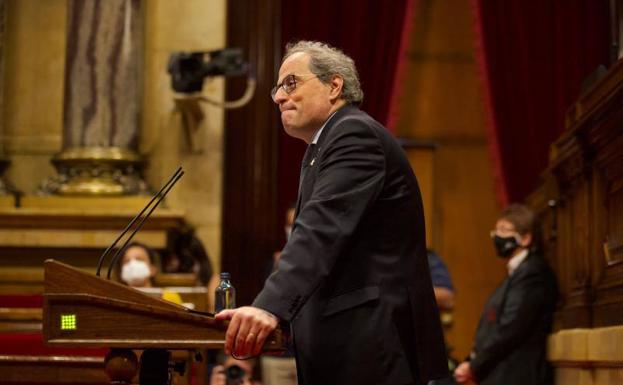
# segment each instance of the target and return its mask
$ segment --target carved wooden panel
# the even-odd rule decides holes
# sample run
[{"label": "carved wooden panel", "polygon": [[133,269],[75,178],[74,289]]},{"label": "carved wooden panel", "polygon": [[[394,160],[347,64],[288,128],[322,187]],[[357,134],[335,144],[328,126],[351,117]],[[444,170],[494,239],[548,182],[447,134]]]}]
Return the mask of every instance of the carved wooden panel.
[{"label": "carved wooden panel", "polygon": [[[557,328],[593,327],[623,324],[623,60],[614,66],[601,82],[585,93],[569,111],[567,118],[568,131],[552,145],[550,164],[544,175],[545,182],[555,180],[556,189],[546,188],[545,184],[535,191],[530,201],[546,224],[546,237],[549,241],[547,255],[557,275],[561,292],[561,300],[557,317]],[[543,202],[547,199],[556,201],[555,210],[546,210]]]},{"label": "carved wooden panel", "polygon": [[615,111],[612,116],[601,124],[589,131],[589,139],[597,149],[594,169],[597,176],[594,180],[595,200],[595,212],[598,216],[592,227],[595,233],[593,262],[602,268],[595,282],[594,326],[605,326],[623,323],[623,141],[621,125],[623,121],[623,115],[620,111],[623,106],[623,102],[613,104]]}]

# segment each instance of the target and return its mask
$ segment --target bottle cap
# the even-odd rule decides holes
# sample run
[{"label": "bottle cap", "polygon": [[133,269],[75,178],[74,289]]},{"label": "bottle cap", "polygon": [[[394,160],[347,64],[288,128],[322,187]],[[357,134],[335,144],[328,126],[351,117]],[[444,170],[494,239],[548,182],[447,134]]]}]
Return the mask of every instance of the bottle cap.
[{"label": "bottle cap", "polygon": [[221,272],[220,274],[220,278],[223,279],[228,280],[232,277],[231,276],[229,272]]}]

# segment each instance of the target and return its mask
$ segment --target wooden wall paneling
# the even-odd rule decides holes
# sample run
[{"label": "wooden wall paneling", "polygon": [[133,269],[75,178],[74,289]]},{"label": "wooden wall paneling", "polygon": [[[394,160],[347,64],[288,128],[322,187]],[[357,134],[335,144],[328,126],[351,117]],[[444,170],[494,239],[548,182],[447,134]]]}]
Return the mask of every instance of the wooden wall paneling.
[{"label": "wooden wall paneling", "polygon": [[554,163],[550,168],[556,179],[562,193],[559,204],[558,217],[560,232],[559,242],[560,250],[560,258],[566,261],[567,267],[563,277],[565,292],[563,293],[565,303],[562,315],[562,328],[577,327],[589,327],[592,323],[591,309],[592,295],[590,283],[590,267],[588,261],[588,247],[589,243],[588,220],[590,208],[590,172],[587,172],[588,165],[587,154],[584,143],[580,142],[574,135],[569,134],[560,139],[556,145],[553,155]]},{"label": "wooden wall paneling", "polygon": [[592,210],[594,219],[591,226],[593,233],[593,240],[591,246],[591,250],[590,261],[594,267],[594,271],[591,280],[591,285],[595,290],[595,294],[593,308],[593,326],[602,325],[605,323],[602,314],[598,309],[603,306],[603,299],[604,295],[599,295],[599,286],[603,286],[610,278],[607,273],[609,263],[607,259],[608,235],[607,237],[608,205],[608,183],[604,174],[600,168],[593,164],[593,178],[592,182],[593,194]]},{"label": "wooden wall paneling", "polygon": [[[249,304],[262,287],[278,236],[275,232],[277,218],[277,168],[278,132],[281,128],[276,108],[270,97],[270,90],[274,84],[281,54],[280,27],[280,0],[236,0],[228,2],[227,46],[242,48],[257,79],[257,85],[254,97],[245,107],[227,112],[225,119],[225,136],[222,254],[222,270],[232,273],[232,283],[237,289],[238,305]],[[226,95],[229,100],[241,96],[245,87],[244,80],[228,79]]]},{"label": "wooden wall paneling", "polygon": [[569,210],[565,210],[565,201],[561,198],[558,203],[557,210],[557,245],[556,250],[559,270],[556,270],[556,274],[559,281],[559,286],[561,290],[560,295],[563,302],[563,306],[566,306],[566,303],[571,291],[571,285],[573,274],[572,264],[567,260],[571,252],[571,248],[568,240],[571,233],[570,228],[570,219]]},{"label": "wooden wall paneling", "polygon": [[607,119],[597,120],[587,131],[586,137],[595,155],[593,168],[595,177],[593,181],[593,186],[595,197],[593,203],[595,218],[592,224],[592,228],[595,232],[595,236],[591,261],[599,270],[593,281],[595,289],[594,320],[594,326],[609,326],[623,323],[623,150],[623,139],[621,127],[623,120],[623,101],[616,100],[609,107],[612,112]]},{"label": "wooden wall paneling", "polygon": [[487,298],[504,278],[506,271],[504,261],[496,257],[489,235],[500,209],[495,197],[490,155],[488,151],[484,116],[476,65],[473,55],[473,22],[469,3],[461,0],[448,0],[444,1],[420,0],[414,14],[414,27],[408,49],[403,94],[399,101],[396,134],[401,137],[435,143],[432,187],[421,166],[416,165],[416,172],[423,194],[433,191],[432,213],[427,213],[428,205],[424,197],[429,243],[439,254],[447,265],[456,289],[456,302],[453,314],[454,323],[446,334],[448,344],[454,348],[452,355],[460,360],[469,353],[482,308]]},{"label": "wooden wall paneling", "polygon": [[[526,204],[532,208],[537,216],[537,220],[540,231],[540,240],[543,255],[553,270],[558,272],[563,271],[567,265],[566,261],[561,258],[558,249],[558,225],[557,220],[559,201],[560,197],[555,179],[548,173],[542,174],[542,183],[526,200]],[[560,310],[555,315],[553,329],[558,331],[562,326],[562,321]],[[556,281],[558,288],[561,293],[565,293],[565,281],[556,276]],[[559,297],[557,305],[557,309],[562,310],[564,294]]]},{"label": "wooden wall paneling", "polygon": [[589,258],[591,265],[592,272],[590,280],[592,287],[596,287],[603,278],[607,262],[604,251],[605,244],[607,237],[607,214],[608,210],[607,205],[607,183],[602,171],[593,164],[592,168],[591,193],[592,198],[591,205],[591,216],[592,222],[590,226],[591,232],[591,241],[589,247]]},{"label": "wooden wall paneling", "polygon": [[619,180],[609,182],[607,192],[607,201],[608,213],[606,218],[607,229],[606,240],[607,256],[609,265],[620,264],[623,260],[623,222],[621,217],[614,214],[623,211],[623,182],[620,178]]},{"label": "wooden wall paneling", "polygon": [[623,60],[615,64],[601,81],[585,92],[569,110],[567,117],[567,132],[553,144],[547,175],[556,179],[559,198],[555,213],[557,230],[556,243],[557,263],[553,266],[561,283],[563,298],[562,307],[557,313],[557,327],[562,329],[550,336],[548,346],[548,359],[555,367],[557,384],[573,383],[602,385],[619,384],[623,380],[622,359],[620,346],[623,339],[623,122]]},{"label": "wooden wall paneling", "polygon": [[440,255],[448,265],[456,291],[456,301],[454,311],[454,323],[446,335],[449,343],[454,349],[453,356],[457,358],[463,358],[469,353],[484,304],[493,291],[503,280],[507,272],[505,261],[496,256],[489,232],[494,226],[499,210],[495,203],[490,164],[485,145],[440,142],[435,157],[435,207],[437,222],[434,237]]},{"label": "wooden wall paneling", "polygon": [[435,197],[434,185],[435,165],[435,143],[428,141],[417,141],[402,139],[401,144],[406,153],[418,181],[421,193],[423,203],[426,231],[426,240],[427,248],[433,249],[436,221],[434,217]]},{"label": "wooden wall paneling", "polygon": [[587,230],[589,219],[588,207],[590,197],[587,182],[582,180],[570,202],[569,207],[571,211],[571,224],[570,233],[574,235],[570,237],[570,254],[569,254],[573,275],[570,284],[570,289],[569,304],[573,310],[566,319],[575,327],[586,327],[592,325],[592,317],[591,306],[593,299],[592,287],[590,280],[591,271],[588,256],[589,234]]},{"label": "wooden wall paneling", "polygon": [[[25,207],[0,209],[0,294],[38,294],[42,293],[43,271],[43,261],[52,258],[94,273],[98,259],[147,201],[142,197],[128,201],[123,198],[116,199],[82,198],[52,198],[32,197],[25,200]],[[165,250],[167,243],[167,237],[172,229],[183,227],[186,223],[182,212],[160,207],[146,222],[133,240],[142,242],[160,252]],[[110,255],[103,265],[105,274],[112,256]]]},{"label": "wooden wall paneling", "polygon": [[573,288],[583,290],[590,289],[590,269],[588,249],[590,234],[588,230],[589,220],[590,191],[588,181],[583,178],[580,182],[570,203],[570,208],[572,211],[572,226],[571,230],[574,235],[571,239],[571,244],[572,252],[571,256],[575,268],[573,284]]},{"label": "wooden wall paneling", "polygon": [[562,316],[563,328],[591,327],[592,322],[591,307],[592,297],[590,283],[586,266],[586,260],[582,248],[584,242],[580,235],[576,236],[577,230],[577,221],[585,221],[579,212],[578,206],[581,206],[581,198],[574,194],[564,207],[565,215],[561,216],[562,220],[567,219],[564,244],[566,253],[561,256],[567,263],[566,287],[565,300],[565,305]]},{"label": "wooden wall paneling", "polygon": [[558,232],[556,247],[559,259],[568,263],[556,265],[556,272],[562,284],[564,303],[561,311],[563,328],[592,327],[623,324],[623,219],[623,173],[623,137],[621,128],[623,124],[623,60],[615,64],[601,81],[585,92],[569,110],[567,117],[568,130],[553,144],[548,172],[555,177],[560,193],[559,203],[556,211]]}]

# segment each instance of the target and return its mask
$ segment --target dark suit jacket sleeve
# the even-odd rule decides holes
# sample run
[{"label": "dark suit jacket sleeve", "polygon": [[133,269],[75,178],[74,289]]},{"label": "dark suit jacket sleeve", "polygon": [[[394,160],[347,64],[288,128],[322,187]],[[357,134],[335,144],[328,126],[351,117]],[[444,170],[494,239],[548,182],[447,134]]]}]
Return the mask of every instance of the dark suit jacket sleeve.
[{"label": "dark suit jacket sleeve", "polygon": [[348,118],[337,123],[327,135],[321,148],[314,167],[319,167],[310,198],[302,205],[294,225],[290,238],[283,251],[276,272],[271,275],[253,305],[264,309],[287,321],[291,321],[306,301],[329,274],[336,260],[351,237],[367,208],[378,196],[383,186],[385,175],[385,158],[381,144],[373,129],[363,121],[355,118]]},{"label": "dark suit jacket sleeve", "polygon": [[504,307],[499,316],[498,324],[485,343],[476,352],[476,356],[471,360],[470,364],[472,371],[477,378],[484,378],[489,371],[522,343],[530,335],[530,331],[543,308],[543,304],[547,299],[545,276],[538,271],[533,270],[524,272],[512,278],[512,285],[509,289]]}]

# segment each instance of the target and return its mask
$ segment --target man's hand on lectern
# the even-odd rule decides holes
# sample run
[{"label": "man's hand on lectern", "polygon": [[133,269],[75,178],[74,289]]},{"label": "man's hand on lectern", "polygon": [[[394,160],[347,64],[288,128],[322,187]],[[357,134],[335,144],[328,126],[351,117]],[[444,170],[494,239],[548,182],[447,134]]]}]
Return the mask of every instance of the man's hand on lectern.
[{"label": "man's hand on lectern", "polygon": [[230,320],[226,334],[225,353],[230,355],[232,351],[239,357],[252,356],[259,355],[266,339],[271,332],[278,326],[279,321],[277,317],[262,309],[248,306],[234,309],[228,309],[220,312],[214,317],[218,320]]}]

